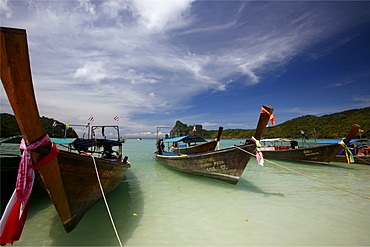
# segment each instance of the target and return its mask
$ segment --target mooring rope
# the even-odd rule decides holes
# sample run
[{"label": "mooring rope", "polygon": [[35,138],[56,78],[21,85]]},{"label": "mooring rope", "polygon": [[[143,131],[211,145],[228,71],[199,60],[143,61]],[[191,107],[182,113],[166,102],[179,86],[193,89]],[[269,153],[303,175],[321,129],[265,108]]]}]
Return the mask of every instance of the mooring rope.
[{"label": "mooring rope", "polygon": [[[269,160],[263,159],[266,161],[277,166],[290,171],[292,172],[303,176],[316,181],[330,186],[344,191],[370,200],[370,197],[365,196],[358,193],[354,192],[348,190],[326,182],[320,180],[304,174],[291,169],[278,164]],[[239,148],[241,147],[236,146],[234,146],[240,150],[245,152],[253,156],[257,156],[256,155],[246,150]]]},{"label": "mooring rope", "polygon": [[122,243],[120,239],[119,235],[115,226],[115,224],[109,208],[104,192],[101,182],[96,163],[95,158],[94,156],[88,153],[84,153],[87,155],[91,157],[93,161],[96,174],[98,179],[100,190],[102,194],[103,199],[105,203],[106,208],[109,215],[110,219],[112,225],[116,236],[119,243],[120,247],[122,247]]},{"label": "mooring rope", "polygon": [[361,155],[360,158],[358,155],[357,158],[358,159],[364,162],[364,164],[370,164],[370,162],[369,162],[366,160],[362,158],[361,159]]}]

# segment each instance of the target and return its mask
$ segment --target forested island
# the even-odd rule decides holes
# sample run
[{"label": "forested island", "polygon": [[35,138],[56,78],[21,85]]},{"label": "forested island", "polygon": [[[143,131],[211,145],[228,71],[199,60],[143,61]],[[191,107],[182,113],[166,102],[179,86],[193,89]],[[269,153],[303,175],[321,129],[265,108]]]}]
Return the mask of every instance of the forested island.
[{"label": "forested island", "polygon": [[[263,135],[264,138],[284,137],[289,138],[301,138],[301,130],[303,130],[308,138],[327,139],[339,139],[345,137],[352,124],[358,124],[362,127],[359,135],[355,138],[361,138],[370,139],[370,107],[365,108],[354,109],[322,116],[318,117],[313,115],[307,115],[295,118],[275,126],[271,126],[267,127]],[[14,115],[4,113],[0,113],[0,120],[1,124],[0,131],[0,137],[4,138],[21,134]],[[65,123],[49,118],[42,116],[41,121],[47,133],[52,137],[60,138],[64,136]],[[249,138],[254,134],[254,129],[224,129],[221,138]],[[178,120],[173,129],[178,136],[183,135],[187,135],[191,133],[194,126],[185,124]],[[218,130],[204,130],[202,125],[196,125],[196,130],[195,134],[204,138],[211,139],[216,138]],[[67,138],[75,138],[78,136],[72,127],[67,130]],[[57,126],[52,126],[55,120]]]},{"label": "forested island", "polygon": [[[356,138],[370,138],[370,107],[365,107],[367,108],[356,109],[325,115],[319,117],[312,115],[307,115],[295,118],[275,126],[271,126],[267,127],[263,135],[263,138],[273,138],[277,137],[294,138],[301,138],[302,136],[300,131],[303,130],[308,138],[327,139],[339,139],[345,137],[349,130],[353,124],[358,124],[361,126],[361,130],[359,134]],[[250,138],[254,133],[254,129],[224,129],[221,138]],[[194,125],[189,126],[177,120],[173,130],[179,135],[186,135],[192,132]],[[216,138],[218,130],[205,130],[202,125],[196,125],[196,130],[195,134],[204,138]]]},{"label": "forested island", "polygon": [[[5,113],[1,113],[0,116],[0,137],[3,138],[14,136],[21,135],[21,132],[18,126],[15,116],[11,114]],[[58,121],[51,118],[48,118],[44,116],[40,118],[43,126],[50,137],[60,138],[64,137],[64,131],[66,127],[66,124]],[[76,138],[78,137],[75,131],[67,126],[67,133],[66,137],[69,138]],[[54,121],[55,122],[55,126],[53,126]]]}]

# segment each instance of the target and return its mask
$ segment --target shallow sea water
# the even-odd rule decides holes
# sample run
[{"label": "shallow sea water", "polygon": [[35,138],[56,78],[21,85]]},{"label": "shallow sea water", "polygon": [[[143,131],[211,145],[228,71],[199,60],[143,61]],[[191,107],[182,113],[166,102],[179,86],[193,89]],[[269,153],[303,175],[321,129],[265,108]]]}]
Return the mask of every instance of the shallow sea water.
[{"label": "shallow sea water", "polygon": [[[184,173],[170,169],[154,160],[155,140],[145,140],[128,139],[124,146],[124,151],[132,165],[121,185],[106,197],[120,238],[124,246],[370,246],[370,200],[338,189],[284,169],[268,162],[261,168],[253,157],[237,185],[231,185],[217,180]],[[76,228],[70,233],[66,233],[49,198],[43,190],[34,190],[32,197],[28,218],[20,240],[13,246],[119,246],[103,201],[98,202],[89,210]],[[370,166],[366,165],[332,162],[328,165],[300,162],[274,161],[275,163],[322,181],[370,198]],[[241,140],[221,140],[221,148],[239,144]]]}]

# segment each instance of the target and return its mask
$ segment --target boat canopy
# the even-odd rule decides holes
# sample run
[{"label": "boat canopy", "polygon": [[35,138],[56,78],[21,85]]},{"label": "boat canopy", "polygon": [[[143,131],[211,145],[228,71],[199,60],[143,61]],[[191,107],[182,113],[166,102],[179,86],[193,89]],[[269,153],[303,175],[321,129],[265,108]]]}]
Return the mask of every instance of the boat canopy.
[{"label": "boat canopy", "polygon": [[162,142],[164,142],[168,143],[169,142],[182,142],[186,143],[201,142],[206,142],[206,140],[198,136],[190,135],[192,136],[183,136],[170,139],[167,139]]},{"label": "boat canopy", "polygon": [[272,138],[268,139],[261,139],[260,142],[290,142],[291,140],[287,138]]},{"label": "boat canopy", "polygon": [[[21,135],[17,135],[19,136],[15,136],[4,139],[0,141],[0,143],[16,143],[18,144],[22,141],[20,140],[24,137]],[[72,140],[69,140],[57,138],[50,138],[51,142],[53,142],[57,144],[68,144],[72,142]]]},{"label": "boat canopy", "polygon": [[[343,140],[325,140],[327,141],[322,141],[315,143],[318,144],[335,144],[340,142],[341,141]],[[354,139],[352,140],[348,143],[361,142],[368,142],[368,140],[364,139]]]},{"label": "boat canopy", "polygon": [[73,142],[73,140],[62,139],[58,138],[50,138],[51,142],[53,142],[57,144],[68,144]]},{"label": "boat canopy", "polygon": [[121,145],[123,144],[118,141],[111,140],[107,139],[75,139],[74,141],[70,143],[72,145],[76,147],[82,146],[83,147],[89,148],[90,147],[96,146],[96,145],[100,147],[101,146],[107,145],[107,144],[111,146],[123,146]]}]

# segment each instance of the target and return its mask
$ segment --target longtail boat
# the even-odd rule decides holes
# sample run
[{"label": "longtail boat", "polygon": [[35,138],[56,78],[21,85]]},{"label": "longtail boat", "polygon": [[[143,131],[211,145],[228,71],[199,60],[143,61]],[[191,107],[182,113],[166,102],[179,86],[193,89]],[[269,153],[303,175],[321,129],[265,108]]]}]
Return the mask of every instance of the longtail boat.
[{"label": "longtail boat", "polygon": [[273,110],[272,106],[263,106],[261,112],[256,130],[252,139],[256,141],[248,141],[245,145],[235,146],[229,148],[218,150],[197,154],[179,154],[164,152],[162,150],[158,150],[155,154],[157,161],[167,166],[180,171],[221,180],[231,184],[236,184],[239,180],[256,148],[256,143],[261,137],[272,114]]},{"label": "longtail boat", "polygon": [[[351,128],[347,135],[343,140],[333,144],[321,145],[314,146],[308,147],[300,147],[295,144],[291,146],[267,145],[266,146],[262,145],[261,150],[265,158],[272,159],[280,159],[297,160],[313,162],[317,162],[330,163],[335,157],[342,149],[346,149],[347,145],[351,140],[358,132],[361,126],[354,124]],[[269,142],[276,142],[291,141],[287,139],[278,139],[262,139],[260,143]]]},{"label": "longtail boat", "polygon": [[219,129],[217,137],[213,140],[207,142],[206,140],[200,137],[191,135],[189,136],[183,136],[164,140],[164,143],[173,143],[171,147],[171,151],[175,153],[188,154],[202,153],[205,152],[214,151],[218,143],[219,143],[223,128],[224,127],[219,127]]},{"label": "longtail boat", "polygon": [[13,136],[6,138],[0,139],[0,147],[8,144],[12,146],[11,150],[5,146],[3,150],[1,147],[0,159],[0,186],[1,200],[8,200],[11,196],[14,190],[15,182],[17,178],[18,168],[21,158],[20,153],[18,149],[15,150],[16,144],[19,144],[23,136],[19,135],[17,136]]},{"label": "longtail boat", "polygon": [[[83,155],[67,151],[59,150],[59,154],[50,161],[36,170],[41,181],[41,187],[45,188],[53,203],[64,227],[67,233],[72,231],[90,207],[104,197],[100,190],[99,181],[96,173],[96,169],[105,195],[114,190],[122,181],[130,165],[127,159],[118,161],[101,158],[92,158],[89,154]],[[39,141],[46,136],[46,132],[41,123],[33,87],[29,57],[26,30],[1,27],[1,79],[18,124],[23,136],[24,141],[27,146],[31,144]],[[47,153],[54,146],[56,145],[49,141],[31,152],[32,159],[34,164],[45,157],[45,149]],[[95,171],[94,160],[96,165]]]},{"label": "longtail boat", "polygon": [[[366,152],[366,149],[369,150],[370,143],[368,139],[354,139],[356,140],[351,140],[348,145],[353,155],[353,163],[363,164],[367,164],[370,165],[370,158],[369,151]],[[333,159],[332,161],[343,162],[348,162],[347,156],[345,150],[341,150]],[[330,141],[325,141],[317,142],[316,144],[322,145],[323,144],[334,144],[339,142],[341,140],[328,140]]]},{"label": "longtail boat", "polygon": [[0,182],[0,186],[1,200],[9,200],[14,190],[15,182],[17,178],[18,168],[19,162],[20,164],[21,156],[19,155],[4,155],[0,154],[0,178],[1,176]]},{"label": "longtail boat", "polygon": [[[370,165],[370,156],[365,156],[353,155],[354,161],[351,163],[364,164]],[[348,160],[346,155],[336,155],[333,159],[332,161],[340,162],[344,162],[348,163]]]}]

